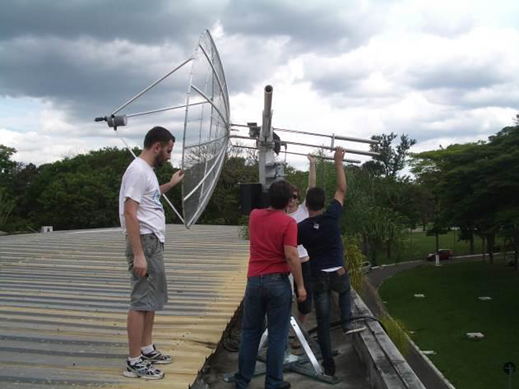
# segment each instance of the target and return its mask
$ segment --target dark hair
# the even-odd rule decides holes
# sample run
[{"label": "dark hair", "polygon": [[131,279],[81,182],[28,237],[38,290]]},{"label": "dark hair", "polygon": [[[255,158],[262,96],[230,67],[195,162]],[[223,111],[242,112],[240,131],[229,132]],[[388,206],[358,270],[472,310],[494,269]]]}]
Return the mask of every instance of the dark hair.
[{"label": "dark hair", "polygon": [[170,131],[165,128],[158,126],[151,128],[146,135],[144,141],[144,148],[147,149],[151,148],[155,143],[160,142],[163,147],[168,144],[171,139],[175,143],[175,138],[170,132]]},{"label": "dark hair", "polygon": [[306,196],[306,205],[309,210],[314,211],[319,211],[324,208],[326,198],[324,189],[317,187],[315,187],[308,190]]},{"label": "dark hair", "polygon": [[280,180],[272,183],[268,190],[269,203],[272,208],[279,210],[286,208],[290,199],[292,195],[291,185],[286,181]]},{"label": "dark hair", "polygon": [[295,191],[297,193],[298,197],[299,199],[301,195],[300,192],[300,191],[298,187],[292,184],[291,183],[291,187],[292,195]]}]

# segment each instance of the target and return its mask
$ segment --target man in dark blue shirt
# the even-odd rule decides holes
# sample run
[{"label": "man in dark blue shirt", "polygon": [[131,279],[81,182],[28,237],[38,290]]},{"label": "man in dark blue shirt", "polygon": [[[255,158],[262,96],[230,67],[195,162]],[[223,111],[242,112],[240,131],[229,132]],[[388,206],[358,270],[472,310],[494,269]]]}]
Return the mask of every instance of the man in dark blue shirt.
[{"label": "man in dark blue shirt", "polygon": [[306,198],[306,203],[309,213],[309,217],[298,224],[298,243],[303,245],[309,253],[312,276],[312,286],[314,295],[318,330],[318,338],[323,358],[324,374],[331,376],[335,375],[335,363],[333,359],[330,335],[330,304],[331,290],[339,293],[339,304],[341,319],[341,326],[345,335],[364,330],[365,326],[354,328],[351,322],[351,291],[349,275],[345,265],[340,227],[340,218],[342,214],[342,207],[347,188],[346,179],[343,167],[344,150],[340,147],[335,150],[334,159],[337,177],[337,188],[333,199],[324,212],[325,199],[326,201],[324,189],[316,187],[308,190]]}]

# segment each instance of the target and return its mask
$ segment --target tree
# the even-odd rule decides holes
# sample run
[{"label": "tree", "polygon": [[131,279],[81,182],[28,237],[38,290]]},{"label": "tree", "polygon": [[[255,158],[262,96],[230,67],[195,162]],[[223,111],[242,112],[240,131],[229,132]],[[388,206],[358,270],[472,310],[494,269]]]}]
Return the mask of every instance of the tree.
[{"label": "tree", "polygon": [[16,201],[13,194],[13,181],[15,174],[17,163],[10,158],[16,153],[16,149],[5,146],[0,143],[0,228],[5,229],[10,229],[8,223],[7,224],[16,205]]},{"label": "tree", "polygon": [[419,171],[419,180],[435,174],[436,184],[432,186],[441,206],[441,219],[450,225],[460,227],[466,236],[472,236],[472,231],[476,231],[488,245],[488,253],[492,262],[496,234],[506,228],[511,229],[514,237],[514,247],[519,247],[519,200],[517,194],[519,190],[519,126],[505,128],[490,138],[488,142],[481,142],[450,146],[445,149],[422,153],[414,157],[426,161],[420,165],[434,168]]},{"label": "tree", "polygon": [[0,187],[10,189],[17,164],[15,161],[11,160],[11,157],[16,153],[16,149],[9,147],[0,144]]},{"label": "tree", "polygon": [[370,138],[378,142],[375,144],[370,144],[370,151],[379,153],[379,156],[374,157],[374,159],[365,163],[364,167],[376,175],[382,175],[386,177],[396,177],[397,173],[404,169],[410,148],[416,144],[416,140],[411,138],[407,135],[401,135],[399,144],[394,148],[392,144],[397,137],[393,132],[388,135],[387,134],[375,135]]},{"label": "tree", "polygon": [[393,207],[387,196],[393,189],[386,185],[388,180],[375,177],[366,169],[351,167],[348,171],[348,191],[344,206],[345,215],[342,219],[343,227],[346,235],[353,236],[360,235],[364,254],[368,256],[373,265],[378,263],[378,251],[385,249],[387,261],[391,259],[394,254],[393,249],[401,244],[402,234],[408,220],[401,212]]},{"label": "tree", "polygon": [[39,167],[37,176],[32,179],[26,190],[25,206],[29,221],[32,226],[37,228],[42,225],[52,225],[57,229],[111,227],[119,225],[118,204],[118,196],[121,179],[126,168],[132,160],[132,156],[128,151],[115,148],[106,148],[101,150],[93,151]]},{"label": "tree", "polygon": [[13,201],[7,196],[6,191],[4,188],[0,188],[0,229],[7,229],[7,222],[14,208],[14,201]]},{"label": "tree", "polygon": [[425,152],[413,155],[413,172],[417,177],[417,182],[428,188],[434,209],[432,224],[427,233],[437,236],[437,250],[438,248],[438,235],[446,232],[449,227],[457,226],[463,232],[462,237],[470,241],[471,253],[473,249],[473,236],[477,228],[477,218],[478,212],[474,207],[474,199],[470,197],[473,184],[479,179],[477,170],[474,172],[474,165],[480,158],[480,147],[484,144],[480,142],[461,145],[452,145],[444,149]]},{"label": "tree", "polygon": [[226,224],[237,225],[240,217],[240,183],[247,183],[256,182],[259,180],[258,173],[258,168],[253,161],[242,156],[241,153],[233,153],[225,161],[220,176],[210,200],[204,212],[198,221],[203,224]]}]

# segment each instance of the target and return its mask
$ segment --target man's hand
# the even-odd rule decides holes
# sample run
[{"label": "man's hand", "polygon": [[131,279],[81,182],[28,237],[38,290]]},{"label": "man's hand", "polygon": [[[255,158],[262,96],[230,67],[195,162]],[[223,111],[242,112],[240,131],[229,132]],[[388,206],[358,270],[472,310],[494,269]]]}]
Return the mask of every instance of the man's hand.
[{"label": "man's hand", "polygon": [[334,158],[337,177],[337,189],[333,198],[338,201],[342,206],[343,204],[347,189],[347,186],[345,174],[343,166],[343,160],[345,153],[344,149],[341,147],[337,147],[335,150]]},{"label": "man's hand", "polygon": [[341,164],[342,165],[345,153],[345,151],[342,147],[338,147],[335,149],[334,160],[336,165],[339,164]]},{"label": "man's hand", "polygon": [[146,275],[147,271],[147,263],[144,256],[136,256],[134,257],[133,266],[133,270],[135,275],[139,277],[142,277]]},{"label": "man's hand", "polygon": [[183,180],[184,176],[184,172],[181,170],[179,170],[173,174],[169,182],[162,185],[160,187],[161,194],[163,194],[167,192]]},{"label": "man's hand", "polygon": [[184,177],[184,172],[181,170],[179,170],[173,174],[171,178],[170,183],[172,187],[176,185],[182,181]]},{"label": "man's hand", "polygon": [[307,157],[309,161],[310,164],[315,164],[316,162],[316,157],[310,154],[308,154]]},{"label": "man's hand", "polygon": [[298,301],[299,302],[301,303],[305,301],[307,297],[307,293],[304,287],[304,286],[299,287],[298,285],[297,289]]}]

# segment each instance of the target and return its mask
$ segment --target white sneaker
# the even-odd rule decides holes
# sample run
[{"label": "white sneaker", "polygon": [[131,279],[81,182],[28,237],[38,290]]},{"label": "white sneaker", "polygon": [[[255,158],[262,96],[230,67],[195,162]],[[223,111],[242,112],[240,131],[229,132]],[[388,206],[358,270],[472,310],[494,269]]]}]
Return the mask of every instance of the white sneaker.
[{"label": "white sneaker", "polygon": [[345,334],[343,335],[348,335],[364,331],[366,328],[366,326],[362,325],[349,324],[346,329],[343,333]]},{"label": "white sneaker", "polygon": [[158,380],[164,378],[164,373],[158,369],[154,368],[152,364],[146,361],[141,357],[135,364],[131,365],[127,359],[126,365],[126,369],[123,373],[124,376],[128,378],[140,378],[150,380]]}]

